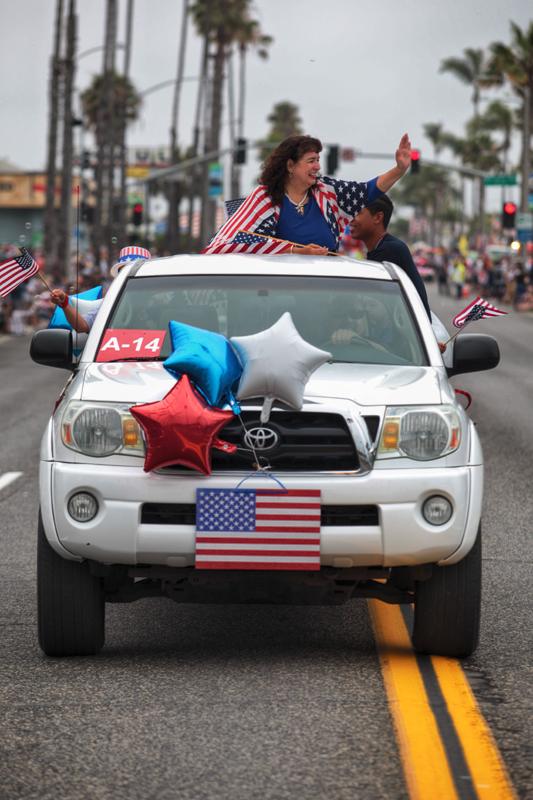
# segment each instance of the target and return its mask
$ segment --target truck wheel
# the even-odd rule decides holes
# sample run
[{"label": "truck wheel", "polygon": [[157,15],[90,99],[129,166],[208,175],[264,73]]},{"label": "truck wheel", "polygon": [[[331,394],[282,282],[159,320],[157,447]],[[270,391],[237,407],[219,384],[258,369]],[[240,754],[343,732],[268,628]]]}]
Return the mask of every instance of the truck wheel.
[{"label": "truck wheel", "polygon": [[38,604],[38,632],[40,648],[49,656],[66,656],[89,655],[98,653],[104,644],[105,612],[104,590],[100,580],[91,574],[87,563],[66,560],[57,554],[47,541],[40,512],[39,511],[38,530],[37,572]]},{"label": "truck wheel", "polygon": [[463,560],[453,565],[434,568],[430,579],[416,583],[414,622],[412,637],[413,646],[418,652],[453,657],[466,657],[473,653],[478,644],[481,597],[481,524],[474,546]]}]

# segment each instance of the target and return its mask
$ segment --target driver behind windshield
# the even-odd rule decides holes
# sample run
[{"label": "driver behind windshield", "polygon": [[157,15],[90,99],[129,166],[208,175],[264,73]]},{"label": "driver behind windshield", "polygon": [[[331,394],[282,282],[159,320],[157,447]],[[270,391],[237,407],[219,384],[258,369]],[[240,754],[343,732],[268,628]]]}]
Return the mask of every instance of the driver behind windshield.
[{"label": "driver behind windshield", "polygon": [[330,318],[331,332],[329,340],[331,344],[346,344],[364,340],[388,350],[392,349],[395,339],[394,328],[385,304],[377,298],[367,297],[363,299],[343,296],[333,300]]}]

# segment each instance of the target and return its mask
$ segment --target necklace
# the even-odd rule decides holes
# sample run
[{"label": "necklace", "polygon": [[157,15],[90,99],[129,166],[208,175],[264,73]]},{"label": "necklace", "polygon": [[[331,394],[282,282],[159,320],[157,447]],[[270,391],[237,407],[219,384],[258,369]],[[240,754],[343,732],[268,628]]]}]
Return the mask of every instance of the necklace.
[{"label": "necklace", "polygon": [[295,208],[296,212],[300,215],[304,215],[304,207],[307,201],[308,197],[309,190],[306,191],[302,199],[297,203],[292,200],[288,193],[284,193],[287,198]]}]

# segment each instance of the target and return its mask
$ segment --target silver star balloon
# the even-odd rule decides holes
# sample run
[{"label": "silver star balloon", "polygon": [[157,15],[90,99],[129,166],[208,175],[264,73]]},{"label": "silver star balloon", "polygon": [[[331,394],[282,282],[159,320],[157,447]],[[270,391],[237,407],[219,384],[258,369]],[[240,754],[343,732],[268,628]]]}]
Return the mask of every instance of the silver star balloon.
[{"label": "silver star balloon", "polygon": [[253,335],[231,338],[243,365],[243,372],[238,388],[237,395],[238,399],[261,397],[265,398],[261,414],[261,423],[268,422],[273,402],[277,399],[298,410],[302,407],[305,387],[312,373],[323,364],[332,358],[331,354],[312,345],[303,339],[298,332],[289,312],[285,312],[272,327]]}]

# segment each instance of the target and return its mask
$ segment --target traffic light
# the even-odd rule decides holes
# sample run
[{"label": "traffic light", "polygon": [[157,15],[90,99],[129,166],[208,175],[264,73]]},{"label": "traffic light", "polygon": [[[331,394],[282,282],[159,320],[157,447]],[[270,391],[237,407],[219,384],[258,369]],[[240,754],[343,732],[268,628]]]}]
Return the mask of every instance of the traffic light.
[{"label": "traffic light", "polygon": [[82,153],[81,160],[81,169],[84,170],[91,168],[91,155],[90,151],[86,150],[85,149]]},{"label": "traffic light", "polygon": [[84,201],[80,203],[81,221],[86,223],[90,225],[94,224],[95,209],[94,206]]},{"label": "traffic light", "polygon": [[411,174],[417,174],[420,169],[420,151],[414,148],[411,152]]},{"label": "traffic light", "polygon": [[143,203],[136,203],[133,207],[132,222],[135,227],[141,227],[143,220]]},{"label": "traffic light", "polygon": [[234,159],[234,164],[245,164],[247,156],[247,140],[244,138],[237,138],[236,143]]},{"label": "traffic light", "polygon": [[339,145],[331,145],[328,149],[326,161],[326,174],[330,175],[334,175],[338,168],[339,160]]},{"label": "traffic light", "polygon": [[515,226],[515,221],[517,206],[514,202],[508,201],[503,203],[502,212],[502,229],[513,229]]}]

